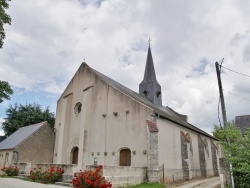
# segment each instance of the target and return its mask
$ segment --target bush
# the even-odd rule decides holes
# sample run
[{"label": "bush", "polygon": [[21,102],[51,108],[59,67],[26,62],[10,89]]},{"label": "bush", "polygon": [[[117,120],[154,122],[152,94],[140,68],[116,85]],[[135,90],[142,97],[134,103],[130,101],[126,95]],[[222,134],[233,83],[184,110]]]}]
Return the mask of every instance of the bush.
[{"label": "bush", "polygon": [[17,176],[18,175],[19,169],[16,167],[12,166],[6,167],[5,166],[0,170],[2,171],[8,176]]},{"label": "bush", "polygon": [[96,171],[89,170],[81,171],[77,173],[74,174],[74,179],[73,177],[72,183],[74,187],[75,188],[111,188],[112,186],[112,184],[111,183],[106,181],[104,177],[102,175],[102,166],[100,165],[94,170]]},{"label": "bush", "polygon": [[41,167],[37,168],[33,168],[35,169],[30,171],[30,176],[33,182],[34,181],[39,182],[47,184],[48,183],[54,183],[62,180],[62,175],[64,172],[61,168],[52,166],[51,167],[46,170],[47,171],[42,171]]}]

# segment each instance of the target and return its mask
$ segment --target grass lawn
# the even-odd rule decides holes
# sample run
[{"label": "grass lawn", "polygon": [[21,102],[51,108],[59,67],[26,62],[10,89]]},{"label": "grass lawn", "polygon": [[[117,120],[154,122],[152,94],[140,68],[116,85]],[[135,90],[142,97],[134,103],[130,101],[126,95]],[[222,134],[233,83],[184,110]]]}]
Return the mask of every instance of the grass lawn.
[{"label": "grass lawn", "polygon": [[151,183],[145,183],[143,184],[142,184],[134,186],[130,186],[127,188],[164,188],[165,186],[161,184],[155,183],[149,184]]}]

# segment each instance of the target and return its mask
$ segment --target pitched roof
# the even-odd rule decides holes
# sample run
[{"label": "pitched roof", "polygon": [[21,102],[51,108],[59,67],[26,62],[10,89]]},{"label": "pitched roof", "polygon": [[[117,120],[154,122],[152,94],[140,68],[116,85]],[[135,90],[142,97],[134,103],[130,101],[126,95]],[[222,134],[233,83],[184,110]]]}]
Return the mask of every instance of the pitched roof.
[{"label": "pitched roof", "polygon": [[21,143],[38,130],[45,124],[47,124],[47,122],[43,122],[35,124],[32,125],[19,128],[19,129],[4,140],[0,143],[0,150],[11,149],[15,148],[15,147]]},{"label": "pitched roof", "polygon": [[85,63],[84,63],[80,66],[86,66],[90,68],[92,70],[107,84],[119,91],[127,95],[145,105],[149,107],[154,110],[155,114],[159,115],[162,118],[168,120],[177,124],[181,126],[201,134],[211,138],[214,139],[216,139],[214,137],[204,131],[185,121],[184,120],[183,115],[181,115],[176,112],[170,108],[168,107],[161,106],[161,107],[154,104],[139,94],[124,86],[110,78],[95,70],[91,68]]},{"label": "pitched roof", "polygon": [[241,116],[236,116],[235,119],[235,124],[240,130],[242,134],[246,134],[245,133],[248,128],[250,128],[250,115],[243,115]]},{"label": "pitched roof", "polygon": [[156,77],[154,66],[152,55],[151,50],[149,45],[148,51],[146,63],[144,75],[144,78],[142,82],[141,83],[147,82],[154,81],[158,83]]}]

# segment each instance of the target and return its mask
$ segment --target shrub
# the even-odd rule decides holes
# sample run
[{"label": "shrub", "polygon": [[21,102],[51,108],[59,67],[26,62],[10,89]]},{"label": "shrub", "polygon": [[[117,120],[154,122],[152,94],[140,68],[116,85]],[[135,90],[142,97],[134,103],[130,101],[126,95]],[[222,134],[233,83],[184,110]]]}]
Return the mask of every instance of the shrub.
[{"label": "shrub", "polygon": [[41,167],[37,168],[33,168],[35,169],[30,171],[30,176],[33,182],[34,181],[44,183],[54,183],[62,180],[62,175],[64,172],[61,168],[52,166],[50,166],[46,171],[42,171]]},{"label": "shrub", "polygon": [[19,171],[20,170],[16,167],[12,166],[6,167],[4,166],[1,170],[8,176],[17,176]]},{"label": "shrub", "polygon": [[104,168],[100,165],[94,170],[96,171],[89,170],[81,171],[77,173],[74,173],[74,177],[72,181],[74,188],[111,188],[112,186],[112,184],[111,183],[106,181],[104,177],[102,175],[102,168]]}]

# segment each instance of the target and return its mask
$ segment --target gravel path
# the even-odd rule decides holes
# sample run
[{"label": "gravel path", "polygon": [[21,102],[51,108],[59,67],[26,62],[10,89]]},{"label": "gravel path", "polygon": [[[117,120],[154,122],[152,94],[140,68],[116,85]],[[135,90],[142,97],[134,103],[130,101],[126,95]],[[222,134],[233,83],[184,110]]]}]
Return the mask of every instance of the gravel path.
[{"label": "gravel path", "polygon": [[219,184],[220,186],[220,178],[218,177],[212,177],[214,178],[203,179],[205,180],[200,180],[193,182],[189,183],[179,186],[176,187],[178,188],[214,188],[219,186],[220,188]]},{"label": "gravel path", "polygon": [[14,178],[0,178],[0,188],[68,188],[64,186],[55,185],[51,185],[36,183],[22,180]]}]

